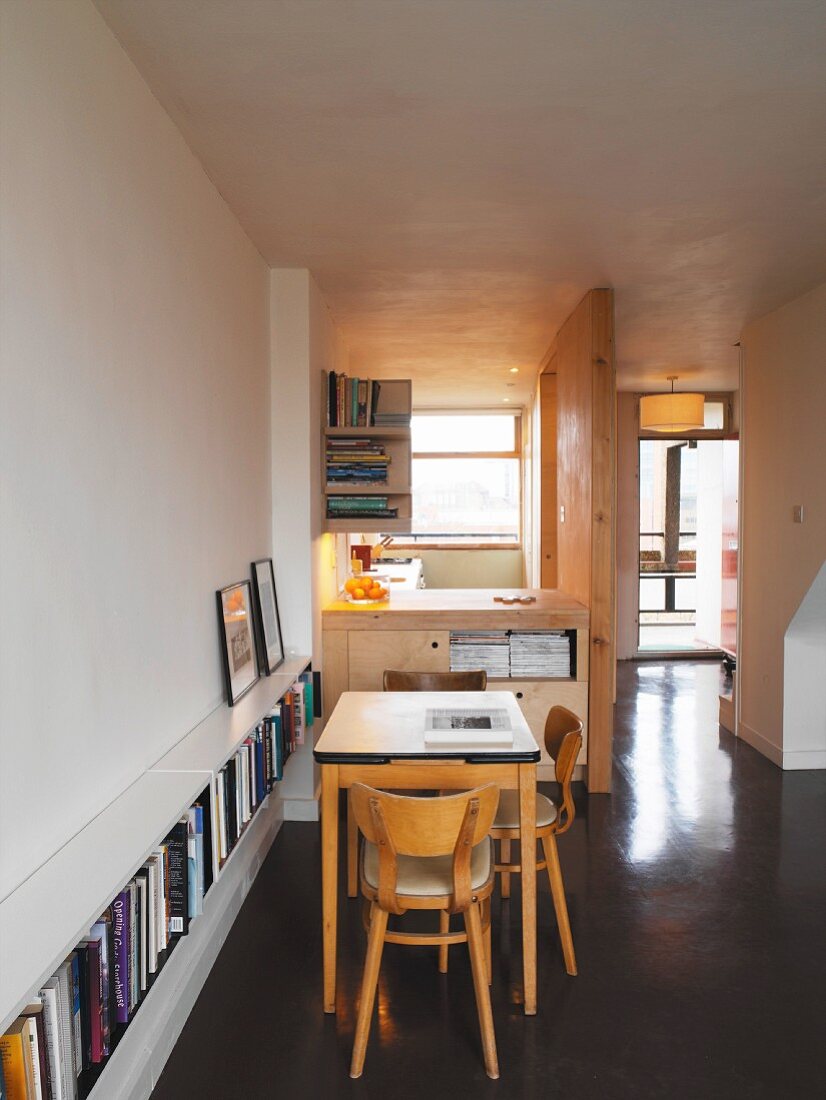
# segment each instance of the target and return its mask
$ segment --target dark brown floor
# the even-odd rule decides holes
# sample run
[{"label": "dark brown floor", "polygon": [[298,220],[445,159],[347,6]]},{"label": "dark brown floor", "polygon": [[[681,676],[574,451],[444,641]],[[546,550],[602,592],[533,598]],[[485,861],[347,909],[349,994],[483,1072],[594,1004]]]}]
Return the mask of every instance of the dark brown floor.
[{"label": "dark brown floor", "polygon": [[484,1077],[466,949],[452,948],[450,975],[438,975],[433,949],[385,948],[379,999],[362,1080],[347,1078],[364,945],[358,903],[342,901],[337,1018],[321,1013],[319,834],[317,825],[288,823],[278,836],[162,1076],[153,1100],[349,1097],[391,1100],[457,1098],[617,1098],[805,1098],[826,1096],[826,772],[784,773],[716,726],[720,666],[700,662],[620,665],[613,797],[581,798],[580,816],[560,846],[580,974],[565,976],[546,882],[540,890],[539,1015],[526,1020],[519,1007],[519,899],[494,903],[494,975],[492,994],[502,1079],[494,1083]]}]

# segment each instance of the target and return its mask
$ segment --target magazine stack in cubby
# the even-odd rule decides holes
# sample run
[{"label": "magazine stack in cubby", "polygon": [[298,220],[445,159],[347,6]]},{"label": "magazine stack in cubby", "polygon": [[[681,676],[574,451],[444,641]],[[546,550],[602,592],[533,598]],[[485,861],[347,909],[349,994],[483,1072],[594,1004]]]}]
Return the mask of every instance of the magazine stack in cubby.
[{"label": "magazine stack in cubby", "polygon": [[450,671],[485,670],[490,678],[507,678],[509,674],[509,644],[507,632],[492,631],[488,632],[469,632],[453,632],[450,637]]},{"label": "magazine stack in cubby", "polygon": [[510,638],[510,674],[512,678],[564,678],[571,676],[571,644],[568,634],[564,631],[538,631],[512,631]]}]

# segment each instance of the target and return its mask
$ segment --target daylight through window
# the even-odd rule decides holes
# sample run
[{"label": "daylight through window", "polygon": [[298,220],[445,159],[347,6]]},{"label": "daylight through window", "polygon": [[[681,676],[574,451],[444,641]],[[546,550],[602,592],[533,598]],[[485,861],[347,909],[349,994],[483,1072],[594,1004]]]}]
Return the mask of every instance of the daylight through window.
[{"label": "daylight through window", "polygon": [[521,495],[520,490],[521,468],[520,419],[517,413],[497,414],[470,413],[466,414],[414,414],[412,420],[412,541],[419,545],[471,545],[498,544],[514,546],[519,544]]}]

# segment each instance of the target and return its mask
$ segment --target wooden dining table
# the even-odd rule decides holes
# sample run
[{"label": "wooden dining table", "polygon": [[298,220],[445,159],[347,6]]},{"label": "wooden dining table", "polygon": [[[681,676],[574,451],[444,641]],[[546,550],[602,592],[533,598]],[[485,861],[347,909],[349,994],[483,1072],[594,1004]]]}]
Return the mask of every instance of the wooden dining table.
[{"label": "wooden dining table", "polygon": [[[512,692],[487,691],[483,692],[342,692],[313,753],[321,768],[322,900],[323,936],[323,1011],[335,1013],[336,987],[339,827],[339,791],[359,782],[376,788],[410,791],[429,789],[467,790],[488,782],[519,792],[520,824],[523,852],[536,852],[536,767],[541,753]],[[506,711],[513,744],[493,744],[488,734],[458,734],[459,743],[434,743],[426,735],[427,710]],[[535,1015],[537,1008],[536,958],[536,859],[522,860],[522,912],[523,1000],[525,1015]]]}]

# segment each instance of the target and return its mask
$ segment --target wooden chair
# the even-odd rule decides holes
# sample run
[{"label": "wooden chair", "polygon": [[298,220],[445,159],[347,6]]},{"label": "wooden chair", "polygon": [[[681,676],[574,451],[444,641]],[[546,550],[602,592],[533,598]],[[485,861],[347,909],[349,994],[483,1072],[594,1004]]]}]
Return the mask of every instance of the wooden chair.
[{"label": "wooden chair", "polygon": [[[468,942],[486,1072],[490,1078],[499,1078],[498,1064],[488,984],[490,979],[490,897],[495,880],[490,833],[500,796],[496,784],[491,783],[470,791],[434,798],[399,796],[354,783],[351,790],[355,819],[366,840],[362,851],[360,883],[362,892],[370,906],[368,942],[350,1073],[353,1079],[362,1075],[384,942],[428,945]],[[465,932],[414,933],[388,930],[388,916],[412,909],[464,914]]]},{"label": "wooden chair", "polygon": [[487,672],[483,670],[473,670],[454,672],[418,672],[386,669],[383,675],[383,690],[387,692],[409,691],[485,691],[487,684]]},{"label": "wooden chair", "polygon": [[[485,691],[487,683],[487,674],[485,670],[473,670],[458,672],[423,672],[392,670],[385,670],[383,676],[383,690],[387,692],[410,691]],[[347,807],[347,849],[348,871],[348,897],[356,897],[358,876],[358,830],[353,819],[352,800],[348,796]]]},{"label": "wooden chair", "polygon": [[[536,814],[537,838],[542,840],[544,859],[536,862],[537,870],[547,868],[566,969],[568,975],[577,975],[577,967],[555,837],[567,831],[575,818],[575,808],[571,793],[571,778],[582,744],[582,722],[575,714],[560,705],[550,709],[546,721],[544,739],[546,750],[555,763],[555,778],[560,787],[562,801],[559,807],[541,793],[536,794]],[[498,809],[490,835],[500,846],[500,861],[494,869],[501,874],[501,893],[503,898],[510,897],[510,874],[521,872],[521,864],[511,863],[511,841],[520,839],[518,791],[502,791]]]}]

